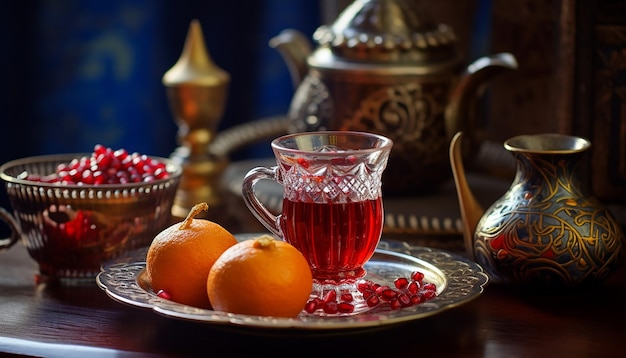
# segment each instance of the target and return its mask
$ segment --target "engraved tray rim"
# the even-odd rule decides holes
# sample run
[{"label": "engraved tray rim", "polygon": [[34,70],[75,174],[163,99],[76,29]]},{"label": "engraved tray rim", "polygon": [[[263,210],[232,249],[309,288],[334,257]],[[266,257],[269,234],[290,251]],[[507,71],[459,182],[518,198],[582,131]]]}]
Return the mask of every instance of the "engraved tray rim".
[{"label": "engraved tray rim", "polygon": [[[105,263],[96,279],[97,284],[113,300],[140,308],[150,309],[166,317],[218,325],[273,329],[323,330],[356,329],[395,324],[428,317],[469,302],[482,294],[489,280],[484,270],[475,262],[459,255],[439,249],[417,246],[404,241],[388,240],[382,238],[372,260],[365,265],[368,272],[367,277],[378,281],[383,280],[385,275],[393,276],[406,275],[407,271],[418,269],[425,273],[425,280],[437,284],[437,297],[415,306],[394,310],[379,306],[372,310],[358,315],[346,316],[320,317],[302,314],[295,318],[281,318],[235,314],[197,308],[166,300],[143,288],[144,284],[139,282],[145,267],[145,255],[147,248],[136,251],[128,257]],[[241,240],[258,234],[235,235]]]}]

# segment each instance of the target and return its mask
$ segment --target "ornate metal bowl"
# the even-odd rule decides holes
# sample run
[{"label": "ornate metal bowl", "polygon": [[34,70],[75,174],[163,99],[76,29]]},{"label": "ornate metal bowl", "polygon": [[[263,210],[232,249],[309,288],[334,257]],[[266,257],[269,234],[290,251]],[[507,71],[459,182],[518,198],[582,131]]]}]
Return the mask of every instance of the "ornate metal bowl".
[{"label": "ornate metal bowl", "polygon": [[4,182],[13,212],[12,216],[7,210],[0,210],[0,216],[12,229],[12,237],[3,241],[1,246],[6,248],[21,239],[27,248],[30,255],[39,264],[40,278],[73,281],[87,279],[92,282],[99,271],[102,262],[124,255],[129,251],[148,244],[156,234],[170,224],[171,210],[182,172],[180,166],[165,158],[152,157],[166,164],[168,178],[141,183],[90,185],[65,185],[21,179],[20,174],[25,172],[43,176],[53,173],[59,164],[68,162],[84,154],[65,154],[24,158],[6,163],[0,167],[0,177]]}]

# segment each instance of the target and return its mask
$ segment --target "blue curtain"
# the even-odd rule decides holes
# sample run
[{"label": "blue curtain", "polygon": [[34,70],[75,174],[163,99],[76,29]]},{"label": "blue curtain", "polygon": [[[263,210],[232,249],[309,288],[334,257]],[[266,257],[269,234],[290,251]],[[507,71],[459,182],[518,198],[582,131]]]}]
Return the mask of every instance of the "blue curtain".
[{"label": "blue curtain", "polygon": [[[236,1],[198,0],[118,0],[96,1],[10,0],[0,2],[0,64],[3,74],[3,90],[0,99],[0,162],[32,155],[78,152],[90,152],[97,143],[111,147],[168,157],[176,147],[176,126],[172,118],[160,78],[177,60],[181,52],[190,21],[197,18],[202,26],[207,46],[215,63],[232,75],[227,105],[219,130],[263,117],[286,113],[293,91],[287,68],[279,54],[268,46],[269,39],[285,28],[295,28],[310,36],[320,24],[320,10],[318,1],[282,0]],[[267,147],[267,154],[256,150],[244,151],[239,156],[271,155]],[[6,207],[5,192],[1,191],[0,203]]]}]

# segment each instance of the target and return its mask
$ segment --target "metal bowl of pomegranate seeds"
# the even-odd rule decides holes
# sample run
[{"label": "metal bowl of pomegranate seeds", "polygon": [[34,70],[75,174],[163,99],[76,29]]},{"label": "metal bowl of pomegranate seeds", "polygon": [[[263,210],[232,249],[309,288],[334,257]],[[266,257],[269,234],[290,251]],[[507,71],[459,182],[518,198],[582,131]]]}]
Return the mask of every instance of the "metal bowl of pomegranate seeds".
[{"label": "metal bowl of pomegranate seeds", "polygon": [[0,168],[0,177],[4,182],[13,213],[0,208],[0,216],[11,229],[13,237],[0,241],[2,248],[9,247],[20,239],[25,244],[31,257],[39,264],[39,280],[58,280],[67,283],[93,282],[103,262],[124,255],[130,251],[149,244],[155,235],[171,223],[171,209],[182,173],[182,167],[168,159],[126,152],[122,149],[116,151],[97,145],[93,153],[53,155],[24,158],[5,163]]}]

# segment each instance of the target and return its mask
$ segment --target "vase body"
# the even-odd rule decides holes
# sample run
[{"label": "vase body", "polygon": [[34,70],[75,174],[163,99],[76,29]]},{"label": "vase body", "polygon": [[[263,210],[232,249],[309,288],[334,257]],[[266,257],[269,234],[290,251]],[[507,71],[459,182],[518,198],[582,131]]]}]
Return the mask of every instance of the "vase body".
[{"label": "vase body", "polygon": [[590,148],[590,143],[582,138],[553,134],[514,137],[506,142],[505,147],[515,156],[517,168],[515,179],[506,194],[489,207],[478,222],[474,235],[473,249],[476,261],[484,267],[496,282],[509,282],[539,286],[575,286],[604,280],[616,269],[622,252],[623,238],[622,229],[609,211],[598,201],[581,190],[580,179],[577,170],[581,157]]}]

